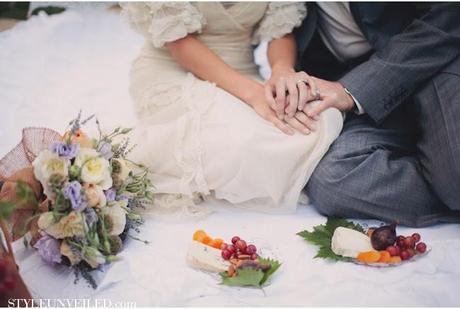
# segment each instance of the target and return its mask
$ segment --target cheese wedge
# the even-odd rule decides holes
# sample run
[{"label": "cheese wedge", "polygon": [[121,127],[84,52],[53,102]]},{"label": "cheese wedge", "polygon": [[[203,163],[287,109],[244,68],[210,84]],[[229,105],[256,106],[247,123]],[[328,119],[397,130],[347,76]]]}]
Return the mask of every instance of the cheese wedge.
[{"label": "cheese wedge", "polygon": [[352,229],[342,227],[338,227],[334,232],[331,242],[331,248],[334,253],[345,257],[349,257],[356,258],[359,253],[374,250],[371,243],[370,237],[362,233]]},{"label": "cheese wedge", "polygon": [[201,243],[194,240],[189,247],[186,259],[188,264],[192,267],[208,271],[214,272],[218,272],[227,271],[228,267],[231,266],[229,262],[224,260],[221,255],[221,250],[212,247]]}]

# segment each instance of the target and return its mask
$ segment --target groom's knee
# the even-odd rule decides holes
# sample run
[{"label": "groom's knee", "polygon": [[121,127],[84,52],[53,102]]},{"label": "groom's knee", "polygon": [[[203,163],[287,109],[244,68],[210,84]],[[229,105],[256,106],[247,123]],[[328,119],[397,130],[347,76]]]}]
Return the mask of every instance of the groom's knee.
[{"label": "groom's knee", "polygon": [[339,174],[339,169],[340,159],[334,151],[330,151],[320,162],[313,173],[306,187],[306,192],[311,202],[321,214],[329,216],[341,216],[344,210],[343,208],[344,204],[342,200],[346,197],[341,195],[342,190],[337,190],[338,186],[342,186],[345,184],[341,181],[341,177]]},{"label": "groom's knee", "polygon": [[420,125],[422,129],[422,138],[419,144],[422,154],[420,160],[424,168],[423,172],[435,192],[446,205],[450,208],[456,210],[460,210],[460,190],[458,190],[457,185],[460,181],[460,123],[458,119],[460,119],[460,57],[441,72],[435,76],[429,84],[419,92],[417,102],[421,102],[421,120]]}]

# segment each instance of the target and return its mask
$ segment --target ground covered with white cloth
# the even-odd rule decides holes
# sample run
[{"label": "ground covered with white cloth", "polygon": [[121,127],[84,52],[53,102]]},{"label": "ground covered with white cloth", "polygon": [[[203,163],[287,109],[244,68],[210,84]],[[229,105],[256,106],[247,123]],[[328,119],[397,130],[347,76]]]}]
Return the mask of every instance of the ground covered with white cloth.
[{"label": "ground covered with white cloth", "polygon": [[[396,267],[380,269],[345,263],[333,263],[313,258],[317,249],[294,234],[300,231],[324,223],[325,219],[311,206],[300,205],[296,215],[271,215],[235,210],[220,210],[203,219],[195,220],[170,221],[148,218],[142,229],[142,238],[151,242],[147,245],[133,240],[128,241],[119,261],[98,274],[99,286],[95,291],[81,281],[74,285],[73,273],[64,267],[54,268],[42,262],[33,249],[25,249],[22,243],[16,243],[16,254],[22,276],[35,298],[78,298],[109,299],[113,302],[135,302],[139,306],[209,306],[305,306],[309,305],[350,306],[460,306],[458,283],[460,278],[460,225],[441,225],[417,230],[432,249],[427,256],[415,262]],[[0,157],[20,141],[22,127],[43,125],[61,132],[81,108],[87,114],[95,113],[105,127],[130,126],[135,122],[128,91],[128,75],[130,62],[137,54],[143,40],[129,29],[117,14],[100,8],[94,10],[80,9],[53,16],[37,16],[0,35]],[[204,229],[210,234],[227,239],[236,234],[267,247],[283,264],[279,271],[274,275],[270,286],[260,289],[231,288],[219,285],[217,278],[187,267],[185,261],[186,250],[195,229]],[[399,234],[410,235],[415,229],[399,228]]]}]

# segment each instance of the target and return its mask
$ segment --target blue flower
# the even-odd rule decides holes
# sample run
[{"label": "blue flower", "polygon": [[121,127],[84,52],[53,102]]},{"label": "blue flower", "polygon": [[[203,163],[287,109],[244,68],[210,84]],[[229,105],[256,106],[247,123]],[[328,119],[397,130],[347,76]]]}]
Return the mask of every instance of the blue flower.
[{"label": "blue flower", "polygon": [[61,263],[60,242],[52,237],[45,233],[42,233],[40,239],[34,244],[34,248],[38,249],[38,252],[42,259],[48,263]]},{"label": "blue flower", "polygon": [[80,145],[78,144],[69,144],[61,142],[54,142],[51,146],[51,151],[57,154],[58,156],[63,157],[70,159],[75,158],[78,153],[80,149]]},{"label": "blue flower", "polygon": [[94,209],[90,207],[87,207],[83,212],[84,217],[87,225],[91,228],[97,223],[98,219],[98,217]]},{"label": "blue flower", "polygon": [[112,146],[110,143],[104,142],[99,146],[98,151],[102,156],[104,158],[107,160],[109,160],[113,157]]},{"label": "blue flower", "polygon": [[105,194],[107,202],[110,202],[115,201],[116,195],[116,190],[113,188],[111,188],[107,190],[106,189]]},{"label": "blue flower", "polygon": [[80,211],[84,210],[87,206],[87,204],[84,197],[82,193],[82,187],[80,183],[76,181],[73,181],[66,184],[63,189],[63,194],[65,198],[71,202],[72,209],[77,210],[75,211]]}]

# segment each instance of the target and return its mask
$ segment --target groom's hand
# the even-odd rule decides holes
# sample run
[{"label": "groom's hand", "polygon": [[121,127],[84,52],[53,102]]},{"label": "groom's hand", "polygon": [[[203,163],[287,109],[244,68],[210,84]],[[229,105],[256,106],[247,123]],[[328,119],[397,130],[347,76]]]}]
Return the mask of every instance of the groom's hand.
[{"label": "groom's hand", "polygon": [[271,77],[265,84],[265,95],[272,108],[276,113],[277,117],[281,120],[294,117],[297,111],[302,111],[307,103],[308,102],[315,98],[316,89],[317,89],[313,78],[304,72],[295,72],[294,68],[286,67],[273,67]]},{"label": "groom's hand", "polygon": [[344,112],[351,110],[355,107],[355,103],[352,96],[346,92],[345,88],[338,82],[332,82],[317,78],[314,78],[320,92],[320,100],[316,101],[305,109],[306,114],[311,118],[318,119],[320,113],[327,109],[332,107]]}]

